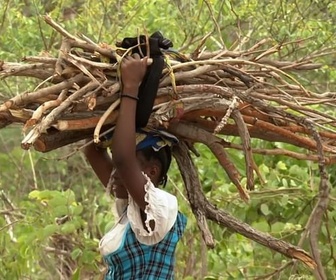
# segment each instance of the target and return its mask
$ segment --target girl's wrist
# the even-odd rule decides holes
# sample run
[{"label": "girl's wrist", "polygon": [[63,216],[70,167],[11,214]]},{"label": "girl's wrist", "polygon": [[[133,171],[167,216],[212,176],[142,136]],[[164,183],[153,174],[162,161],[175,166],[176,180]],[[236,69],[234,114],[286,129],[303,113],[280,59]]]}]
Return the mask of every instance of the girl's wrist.
[{"label": "girl's wrist", "polygon": [[137,96],[138,94],[138,88],[139,90],[138,86],[123,86],[122,91],[122,93],[129,94],[127,95]]},{"label": "girl's wrist", "polygon": [[126,98],[131,99],[137,101],[140,99],[136,96],[132,94],[122,93],[120,94],[120,98]]}]

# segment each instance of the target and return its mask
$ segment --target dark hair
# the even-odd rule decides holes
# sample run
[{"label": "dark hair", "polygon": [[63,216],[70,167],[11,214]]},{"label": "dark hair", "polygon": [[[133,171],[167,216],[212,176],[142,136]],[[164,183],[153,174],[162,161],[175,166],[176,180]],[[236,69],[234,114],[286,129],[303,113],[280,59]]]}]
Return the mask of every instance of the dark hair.
[{"label": "dark hair", "polygon": [[169,169],[171,162],[172,157],[171,153],[171,149],[168,145],[163,147],[160,150],[156,151],[151,147],[147,147],[143,149],[140,150],[144,156],[146,160],[150,161],[154,159],[159,161],[161,164],[161,171],[159,180],[159,184],[161,184],[165,186],[167,182],[167,173]]}]

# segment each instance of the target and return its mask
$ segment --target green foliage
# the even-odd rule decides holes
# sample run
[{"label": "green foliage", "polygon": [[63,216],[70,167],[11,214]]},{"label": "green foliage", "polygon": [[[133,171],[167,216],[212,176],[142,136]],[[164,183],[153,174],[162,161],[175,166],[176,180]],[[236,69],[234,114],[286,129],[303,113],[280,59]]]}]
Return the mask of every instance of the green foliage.
[{"label": "green foliage", "polygon": [[[96,42],[112,44],[126,36],[132,36],[140,32],[150,33],[159,29],[174,42],[175,47],[187,53],[196,50],[198,39],[209,35],[205,44],[208,50],[217,50],[223,43],[229,48],[241,48],[238,40],[246,36],[249,40],[242,47],[247,49],[263,39],[270,38],[269,46],[289,41],[298,41],[293,45],[283,45],[278,59],[294,59],[307,55],[313,55],[319,49],[332,50],[335,38],[335,18],[336,4],[331,1],[259,1],[253,0],[209,1],[134,1],[109,0],[105,1],[37,1],[4,0],[0,8],[0,60],[20,61],[22,57],[47,52],[55,56],[60,42],[60,36],[43,22],[41,16],[47,12],[73,34],[84,34]],[[107,196],[80,153],[66,160],[61,158],[72,151],[72,146],[43,155],[35,152],[25,152],[20,149],[21,132],[15,128],[0,129],[0,187],[1,191],[0,200],[0,279],[59,279],[59,270],[65,273],[74,268],[72,279],[99,279],[103,264],[97,248],[99,239],[114,223],[111,207],[113,203]],[[318,165],[281,156],[255,155],[255,161],[264,179],[256,181],[250,204],[244,205],[239,198],[236,189],[210,152],[202,146],[198,146],[201,157],[195,158],[204,192],[211,202],[254,227],[294,244],[298,243],[316,201],[319,183]],[[181,210],[189,216],[186,234],[178,246],[176,279],[243,279],[274,273],[275,279],[312,279],[312,272],[300,264],[295,272],[288,269],[275,273],[288,259],[261,246],[214,223],[208,223],[216,241],[216,247],[211,250],[206,249],[186,199],[181,179],[175,164],[169,173],[171,181],[167,189],[178,196]],[[336,278],[334,270],[336,259],[332,254],[335,250],[336,207],[335,203],[336,189],[332,187],[330,208],[324,218],[319,238],[322,260],[329,280]],[[324,64],[324,68],[297,79],[305,85],[314,88],[317,92],[334,91],[336,76],[334,61],[319,57],[318,61]],[[19,78],[0,80],[0,100],[14,95],[25,90],[33,90],[39,82],[32,79],[24,82]],[[253,147],[266,148],[286,148],[302,154],[307,152],[283,143],[265,143],[260,140],[254,140]],[[228,151],[230,158],[242,175],[245,171],[243,152]],[[336,166],[328,168],[331,185],[336,183]],[[308,250],[308,244],[303,243],[304,249]]]}]

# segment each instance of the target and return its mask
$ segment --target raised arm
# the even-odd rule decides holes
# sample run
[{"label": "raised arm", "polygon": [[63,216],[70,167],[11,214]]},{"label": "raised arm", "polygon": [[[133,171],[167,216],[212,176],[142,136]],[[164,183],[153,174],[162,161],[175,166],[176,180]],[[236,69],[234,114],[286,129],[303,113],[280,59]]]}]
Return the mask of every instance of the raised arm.
[{"label": "raised arm", "polygon": [[86,157],[92,168],[101,182],[106,188],[109,181],[110,175],[112,171],[113,167],[112,160],[106,149],[101,149],[99,148],[97,149],[94,143],[90,144],[84,148],[84,153]]},{"label": "raised arm", "polygon": [[135,54],[134,55],[124,58],[121,67],[121,71],[122,83],[123,83],[119,113],[112,141],[112,148],[113,164],[115,165],[118,175],[122,181],[125,188],[142,210],[147,206],[144,198],[145,194],[144,186],[146,183],[146,178],[143,176],[141,167],[136,157],[135,120],[136,115],[137,99],[139,87],[146,72],[147,66],[147,58],[141,59],[139,55]]}]

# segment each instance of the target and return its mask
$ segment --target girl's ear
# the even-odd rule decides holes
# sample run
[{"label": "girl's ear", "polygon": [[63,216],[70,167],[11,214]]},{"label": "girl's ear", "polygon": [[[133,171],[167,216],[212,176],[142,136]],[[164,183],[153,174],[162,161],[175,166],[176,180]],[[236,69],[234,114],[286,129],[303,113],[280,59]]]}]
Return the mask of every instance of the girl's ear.
[{"label": "girl's ear", "polygon": [[156,174],[156,168],[151,168],[150,174],[151,176],[155,176]]},{"label": "girl's ear", "polygon": [[148,172],[147,174],[150,178],[153,183],[158,183],[160,179],[159,177],[161,172],[160,168],[158,164],[153,164],[149,166],[147,172]]}]

